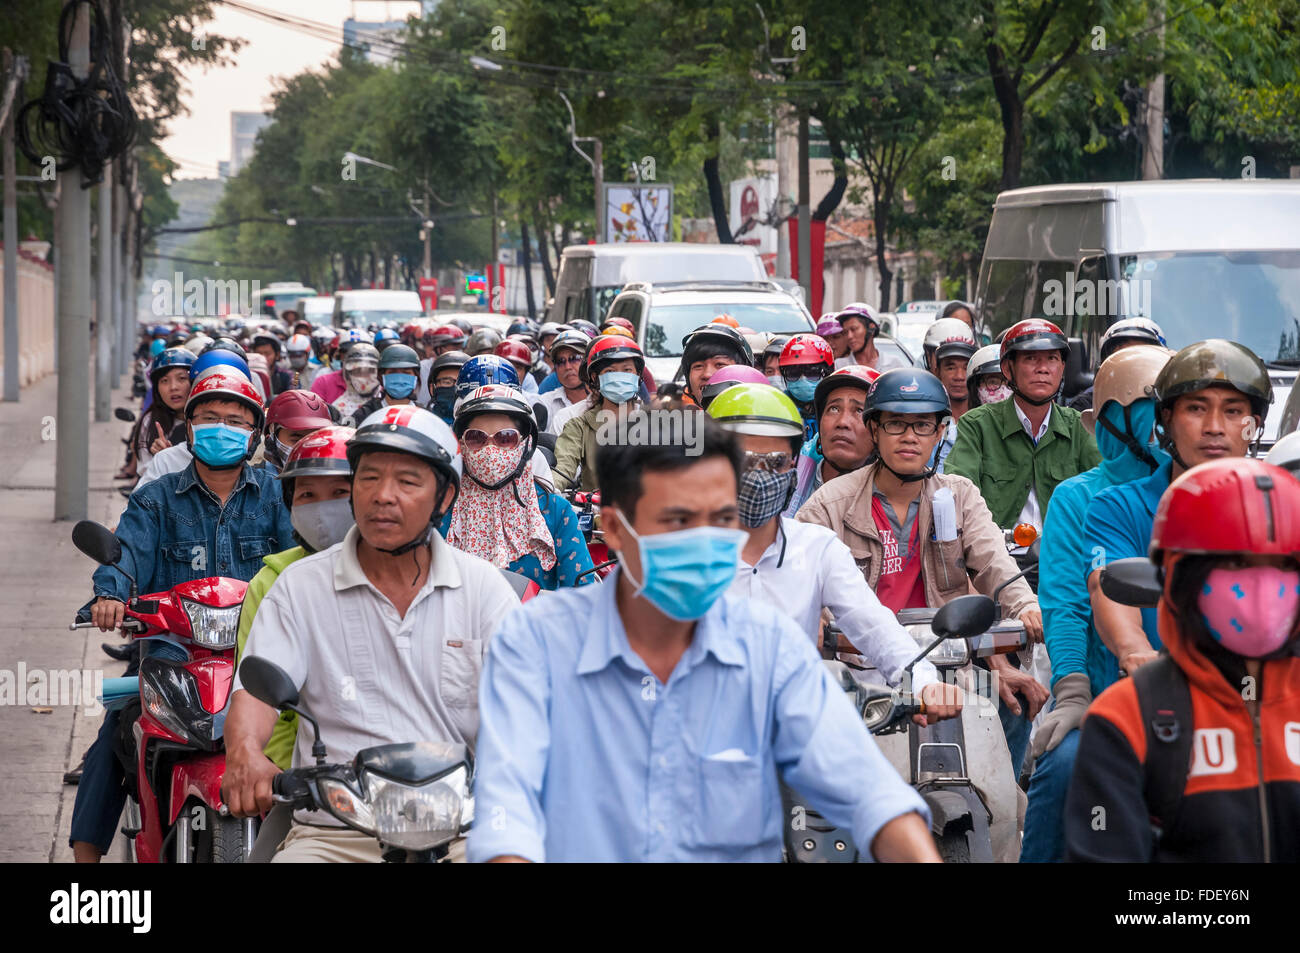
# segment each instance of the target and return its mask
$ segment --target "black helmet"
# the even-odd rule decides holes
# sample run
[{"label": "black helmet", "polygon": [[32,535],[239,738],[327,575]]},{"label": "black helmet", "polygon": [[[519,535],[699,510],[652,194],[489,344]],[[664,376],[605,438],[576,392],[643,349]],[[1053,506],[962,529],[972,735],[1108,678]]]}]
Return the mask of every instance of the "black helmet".
[{"label": "black helmet", "polygon": [[691,364],[702,359],[700,355],[708,351],[730,353],[735,363],[753,366],[753,353],[747,340],[738,330],[728,325],[719,323],[710,323],[694,329],[682,338],[683,353],[676,377],[686,379]]},{"label": "black helmet", "polygon": [[429,379],[431,383],[442,370],[452,368],[458,371],[471,358],[465,351],[453,350],[444,353],[435,358],[431,367]]},{"label": "black helmet", "polygon": [[948,394],[942,383],[932,374],[918,368],[895,368],[882,373],[871,386],[867,394],[864,416],[868,420],[884,411],[895,413],[950,413],[950,404]]},{"label": "black helmet", "polygon": [[790,335],[774,335],[768,342],[763,351],[763,358],[774,355],[779,357],[785,346],[790,341]]},{"label": "black helmet", "polygon": [[243,347],[230,337],[223,336],[215,339],[203,347],[199,355],[205,354],[210,351],[220,349],[233,352],[246,361],[247,359],[247,352]]},{"label": "black helmet", "polygon": [[387,370],[401,368],[420,368],[420,359],[414,349],[406,345],[398,344],[391,344],[381,352],[379,362],[379,370],[381,374]]},{"label": "black helmet", "polygon": [[467,337],[474,332],[474,326],[466,318],[452,318],[447,321],[447,323],[457,327],[464,332]]},{"label": "black helmet", "polygon": [[268,345],[272,347],[277,357],[282,353],[282,343],[279,337],[268,331],[260,331],[253,336],[252,343],[254,349],[259,345]]},{"label": "black helmet", "polygon": [[1223,339],[1210,339],[1187,346],[1173,355],[1157,377],[1153,387],[1155,400],[1162,407],[1170,406],[1177,397],[1216,385],[1228,386],[1239,391],[1250,399],[1253,413],[1262,421],[1274,397],[1267,367],[1262,360],[1244,345]]}]

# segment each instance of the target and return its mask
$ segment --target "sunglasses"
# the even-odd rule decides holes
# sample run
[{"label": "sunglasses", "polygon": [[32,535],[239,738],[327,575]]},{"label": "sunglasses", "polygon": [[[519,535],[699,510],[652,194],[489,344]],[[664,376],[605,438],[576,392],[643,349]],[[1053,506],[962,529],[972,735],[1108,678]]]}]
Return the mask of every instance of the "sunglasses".
[{"label": "sunglasses", "polygon": [[461,439],[468,450],[481,450],[490,442],[501,449],[513,449],[520,444],[522,437],[520,431],[513,429],[504,429],[490,435],[480,429],[469,429],[463,433]]},{"label": "sunglasses", "polygon": [[743,455],[743,470],[761,469],[776,473],[783,472],[790,466],[792,455],[787,452],[758,453],[746,450]]},{"label": "sunglasses", "polygon": [[569,355],[571,356],[562,357],[555,359],[554,364],[557,368],[559,367],[582,363],[583,359],[582,355]]}]

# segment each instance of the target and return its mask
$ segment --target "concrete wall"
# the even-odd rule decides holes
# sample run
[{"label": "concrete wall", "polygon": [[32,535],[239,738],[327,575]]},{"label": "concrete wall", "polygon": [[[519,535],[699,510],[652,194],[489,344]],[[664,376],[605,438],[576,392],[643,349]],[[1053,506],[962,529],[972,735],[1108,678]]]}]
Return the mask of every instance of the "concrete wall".
[{"label": "concrete wall", "polygon": [[[18,299],[20,355],[19,360],[20,386],[25,387],[53,371],[55,360],[55,322],[54,307],[55,287],[53,266],[20,249],[18,256]],[[3,335],[0,335],[0,382],[3,374]],[[3,302],[4,272],[0,266],[0,302]]]}]

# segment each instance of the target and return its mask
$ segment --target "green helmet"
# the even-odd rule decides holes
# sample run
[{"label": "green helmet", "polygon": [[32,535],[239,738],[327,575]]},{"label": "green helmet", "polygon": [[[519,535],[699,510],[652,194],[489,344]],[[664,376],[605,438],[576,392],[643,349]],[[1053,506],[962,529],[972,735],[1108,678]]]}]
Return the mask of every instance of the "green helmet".
[{"label": "green helmet", "polygon": [[1153,395],[1161,407],[1169,407],[1176,398],[1218,384],[1236,389],[1250,399],[1253,413],[1262,421],[1274,397],[1267,367],[1259,357],[1243,345],[1223,339],[1210,339],[1184,347],[1170,358],[1155,380]]},{"label": "green helmet", "polygon": [[386,347],[380,356],[378,364],[380,373],[389,370],[403,368],[420,368],[420,359],[415,350],[406,345],[398,344],[393,344]]},{"label": "green helmet", "polygon": [[767,384],[750,383],[732,386],[721,392],[709,405],[707,413],[723,427],[737,433],[759,436],[800,437],[804,435],[804,424],[795,405],[785,393]]}]

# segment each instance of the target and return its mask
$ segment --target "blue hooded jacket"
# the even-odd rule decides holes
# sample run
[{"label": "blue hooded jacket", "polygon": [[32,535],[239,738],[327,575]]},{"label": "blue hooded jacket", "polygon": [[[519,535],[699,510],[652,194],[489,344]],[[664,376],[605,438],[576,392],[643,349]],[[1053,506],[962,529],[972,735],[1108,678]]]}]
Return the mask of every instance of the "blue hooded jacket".
[{"label": "blue hooded jacket", "polygon": [[[1106,488],[1150,476],[1150,466],[1137,458],[1121,440],[1099,424],[1094,432],[1103,461],[1099,466],[1063,481],[1053,493],[1045,520],[1040,553],[1039,602],[1043,613],[1046,645],[1052,668],[1052,684],[1069,673],[1088,673],[1094,698],[1118,678],[1118,661],[1102,642],[1094,626],[1087,581],[1094,564],[1082,533],[1086,515],[1096,495]],[[1155,416],[1155,402],[1143,397],[1130,406],[1131,433],[1143,443],[1162,468],[1171,458],[1152,439]],[[1123,406],[1110,401],[1103,410],[1103,417],[1119,430],[1124,431]]]}]

